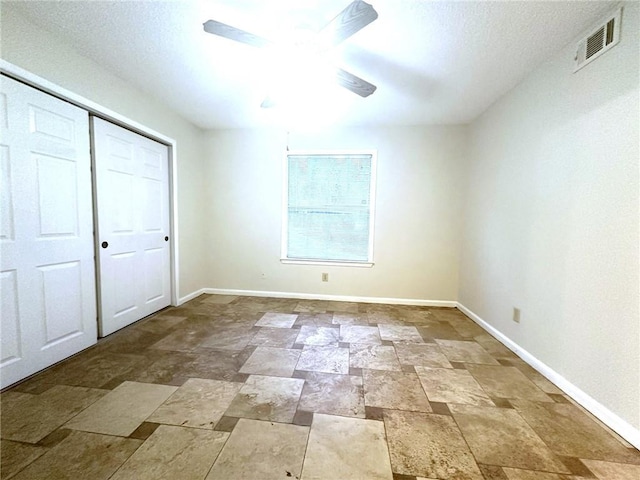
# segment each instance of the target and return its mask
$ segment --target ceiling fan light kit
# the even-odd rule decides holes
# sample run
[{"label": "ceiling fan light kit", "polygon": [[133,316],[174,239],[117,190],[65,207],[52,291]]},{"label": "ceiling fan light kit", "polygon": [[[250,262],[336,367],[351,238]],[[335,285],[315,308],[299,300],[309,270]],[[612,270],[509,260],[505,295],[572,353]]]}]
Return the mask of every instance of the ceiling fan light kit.
[{"label": "ceiling fan light kit", "polygon": [[[373,6],[361,0],[354,0],[313,37],[303,44],[289,46],[299,53],[287,59],[288,67],[285,76],[292,74],[296,77],[305,76],[309,81],[316,68],[299,69],[298,63],[309,65],[309,59],[302,63],[300,59],[304,57],[321,60],[321,55],[329,49],[338,45],[378,18],[378,14]],[[205,32],[259,48],[277,47],[272,41],[215,20],[208,20],[203,25]],[[357,76],[340,68],[335,68],[333,73],[321,76],[323,81],[325,76],[342,87],[362,97],[366,97],[375,92],[376,86]],[[274,106],[278,101],[269,96],[262,102],[261,107],[266,108]],[[302,81],[302,88],[309,88],[306,82]]]}]

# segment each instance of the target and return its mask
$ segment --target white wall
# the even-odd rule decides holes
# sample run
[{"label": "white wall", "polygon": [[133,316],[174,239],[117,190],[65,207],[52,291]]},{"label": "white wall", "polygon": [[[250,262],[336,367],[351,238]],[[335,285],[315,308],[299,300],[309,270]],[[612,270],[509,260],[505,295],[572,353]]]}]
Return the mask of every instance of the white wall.
[{"label": "white wall", "polygon": [[[637,430],[640,426],[639,199],[639,40],[638,3],[624,6],[621,44],[573,75],[574,42],[533,72],[526,80],[486,111],[470,128],[470,164],[460,272],[460,302]],[[522,308],[521,324],[512,322],[512,307]]]},{"label": "white wall", "polygon": [[134,88],[99,65],[76,52],[72,46],[62,41],[55,35],[31,23],[17,13],[7,4],[2,4],[1,15],[1,56],[5,60],[161,133],[177,141],[179,242],[180,297],[203,287],[203,276],[202,257],[204,242],[204,228],[200,214],[202,187],[202,131],[173,112],[156,99]]},{"label": "white wall", "polygon": [[[208,252],[210,260],[206,285],[214,288],[387,298],[456,301],[458,288],[459,238],[462,197],[461,181],[465,166],[466,127],[397,127],[393,128],[356,128],[310,133],[290,133],[289,148],[348,149],[378,149],[377,200],[374,254],[375,266],[371,268],[288,265],[280,264],[283,174],[282,168],[287,142],[286,132],[277,130],[233,130],[208,132],[205,152],[209,162],[206,172],[209,212]],[[329,283],[321,282],[321,272],[329,272]]]}]

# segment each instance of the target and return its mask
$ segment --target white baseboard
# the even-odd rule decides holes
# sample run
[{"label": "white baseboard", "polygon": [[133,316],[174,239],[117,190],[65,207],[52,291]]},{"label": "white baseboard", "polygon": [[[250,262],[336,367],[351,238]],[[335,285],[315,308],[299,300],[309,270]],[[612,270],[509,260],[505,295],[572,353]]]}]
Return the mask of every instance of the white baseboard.
[{"label": "white baseboard", "polygon": [[419,299],[407,299],[376,297],[349,296],[318,294],[290,292],[257,291],[205,288],[202,293],[213,294],[263,297],[282,298],[286,298],[308,300],[322,300],[348,302],[369,303],[421,306],[444,307],[449,307],[453,308],[457,305],[456,301],[423,300]]},{"label": "white baseboard", "polygon": [[456,303],[459,309],[515,353],[523,360],[571,397],[579,404],[619,435],[635,447],[640,449],[640,431],[624,420],[544,363],[492,326],[462,304]]},{"label": "white baseboard", "polygon": [[198,290],[193,292],[183,297],[180,297],[178,300],[177,306],[179,306],[207,292],[205,290],[207,289],[200,289]]},{"label": "white baseboard", "polygon": [[203,288],[179,299],[179,305],[180,305],[202,294],[208,294],[229,295],[296,299],[307,300],[321,300],[351,302],[366,303],[374,303],[419,306],[444,307],[453,308],[457,306],[457,301],[452,301],[409,299],[374,297],[350,296],[289,292],[266,291],[241,290],[209,288]]}]

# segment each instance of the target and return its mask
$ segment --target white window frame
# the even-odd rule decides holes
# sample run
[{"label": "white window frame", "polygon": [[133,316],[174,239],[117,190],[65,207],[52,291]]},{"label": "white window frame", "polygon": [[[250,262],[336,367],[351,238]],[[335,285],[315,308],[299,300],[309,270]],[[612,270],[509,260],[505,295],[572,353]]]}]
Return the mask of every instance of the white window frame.
[{"label": "white window frame", "polygon": [[[377,167],[377,150],[369,149],[314,150],[296,150],[286,151],[283,158],[282,219],[281,250],[281,263],[286,264],[320,265],[354,267],[372,267],[374,264],[374,248],[376,189]],[[297,259],[287,258],[288,220],[288,193],[289,189],[288,160],[289,156],[299,156],[358,155],[371,155],[370,193],[369,212],[369,232],[368,257],[366,261],[339,261],[311,259]]]}]

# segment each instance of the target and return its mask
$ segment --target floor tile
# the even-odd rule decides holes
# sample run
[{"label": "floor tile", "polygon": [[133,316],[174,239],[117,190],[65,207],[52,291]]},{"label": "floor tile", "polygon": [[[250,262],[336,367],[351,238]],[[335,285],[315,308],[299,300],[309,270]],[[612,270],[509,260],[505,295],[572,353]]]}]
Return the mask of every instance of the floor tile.
[{"label": "floor tile", "polygon": [[314,413],[298,409],[295,415],[292,423],[295,425],[306,426],[311,426],[313,419]]},{"label": "floor tile", "polygon": [[243,350],[252,340],[256,334],[256,332],[249,328],[227,328],[225,329],[221,329],[203,340],[198,346],[204,348],[222,350]]},{"label": "floor tile", "polygon": [[521,401],[511,401],[515,408],[525,420],[551,449],[559,455],[615,462],[640,464],[640,453],[632,453],[588,416],[571,404],[560,404],[556,403],[544,404]]},{"label": "floor tile", "polygon": [[588,468],[580,459],[576,457],[572,457],[562,456],[559,455],[558,457],[562,462],[576,478],[571,477],[571,480],[577,480],[583,477],[594,478],[594,475]]},{"label": "floor tile", "polygon": [[13,394],[20,393],[38,395],[49,389],[57,383],[50,382],[47,374],[47,370],[46,370],[21,382],[7,390]]},{"label": "floor tile", "polygon": [[[144,364],[130,370],[114,380],[113,388],[126,380],[144,383],[149,383],[170,384],[173,378],[182,375],[185,367],[196,358],[194,354],[178,351],[148,350],[147,360]],[[105,384],[102,388],[107,388],[109,384]]]},{"label": "floor tile", "polygon": [[39,446],[5,440],[0,440],[0,472],[1,478],[7,480],[48,451],[46,448]]},{"label": "floor tile", "polygon": [[361,325],[365,326],[369,324],[367,317],[363,315],[354,314],[350,314],[334,313],[332,321],[333,324],[342,325]]},{"label": "floor tile", "polygon": [[333,322],[333,314],[329,313],[300,313],[294,325],[295,326],[305,326],[303,325],[321,327],[319,326],[329,327],[334,326]]},{"label": "floor tile", "polygon": [[416,327],[418,331],[425,340],[428,338],[452,340],[465,340],[448,322],[436,321],[431,321],[424,325]]},{"label": "floor tile", "polygon": [[95,480],[108,479],[127,459],[138,448],[142,442],[137,440],[77,431],[72,432],[69,436],[15,476],[13,480],[40,479],[88,479]]},{"label": "floor tile", "polygon": [[257,326],[264,327],[287,328],[291,328],[297,319],[297,315],[293,314],[275,313],[266,313],[254,324]]},{"label": "floor tile", "polygon": [[204,379],[190,378],[146,419],[146,421],[166,424],[207,429],[213,429],[242,387],[241,383]]},{"label": "floor tile", "polygon": [[509,480],[564,480],[558,474],[541,472],[537,471],[516,469],[507,467],[504,467],[503,470],[508,479]]},{"label": "floor tile", "polygon": [[38,442],[73,417],[108,393],[108,391],[81,387],[74,387],[58,385],[39,395],[35,395],[12,392],[8,392],[1,395],[2,404],[1,429],[1,435],[3,439],[32,443]]},{"label": "floor tile", "polygon": [[94,354],[110,353],[131,354],[136,355],[140,354],[141,349],[145,349],[155,343],[168,333],[166,330],[160,333],[154,333],[152,329],[145,328],[141,325],[147,321],[143,320],[142,322],[133,324],[125,331],[118,331],[109,335],[107,339],[98,339],[97,345],[88,350]]},{"label": "floor tile", "polygon": [[448,416],[399,411],[384,411],[384,423],[386,428],[393,471],[402,474],[441,479],[472,480],[482,480],[483,478],[466,443],[452,418]]},{"label": "floor tile", "polygon": [[564,395],[564,392],[556,386],[550,381],[541,374],[537,372],[530,373],[525,373],[525,376],[535,384],[539,389],[548,394]]},{"label": "floor tile", "polygon": [[298,407],[298,409],[311,412],[354,417],[365,418],[365,411],[363,381],[361,376],[341,375],[316,372],[308,372]]},{"label": "floor tile", "polygon": [[479,383],[488,395],[502,398],[515,399],[525,399],[543,402],[553,402],[553,400],[528,379],[524,374],[514,367],[498,366],[476,365],[467,365],[467,369]]},{"label": "floor tile", "polygon": [[276,376],[291,377],[298,361],[301,351],[296,349],[290,349],[266,347],[257,347],[238,372],[243,373]]},{"label": "floor tile", "polygon": [[423,340],[415,326],[405,326],[393,325],[379,324],[378,327],[380,334],[380,339],[397,342],[406,342],[423,343]]},{"label": "floor tile", "polygon": [[365,317],[370,325],[386,324],[387,325],[407,325],[404,321],[389,313],[381,312],[367,312]]},{"label": "floor tile", "polygon": [[325,303],[327,311],[335,312],[333,314],[349,314],[356,315],[359,311],[359,307],[358,303],[351,302],[335,301],[326,301]]},{"label": "floor tile", "polygon": [[439,368],[437,367],[448,368],[452,368],[450,363],[439,347],[435,344],[411,343],[396,342],[395,347],[398,358],[402,365],[408,365],[430,367]]},{"label": "floor tile", "polygon": [[216,425],[214,430],[219,431],[228,432],[232,432],[240,418],[234,417],[223,416]]},{"label": "floor tile", "polygon": [[328,347],[320,346],[305,346],[301,354],[295,370],[301,370],[323,372],[328,373],[349,374],[349,349],[345,348]]},{"label": "floor tile", "polygon": [[158,423],[156,423],[145,421],[133,432],[129,436],[128,438],[132,438],[141,440],[145,440],[161,425]]},{"label": "floor tile", "polygon": [[451,416],[451,413],[447,404],[446,403],[430,401],[430,404],[432,409],[432,413],[436,414],[445,415]]},{"label": "floor tile", "polygon": [[513,366],[517,368],[539,388],[547,394],[564,394],[564,392],[522,360],[518,358],[511,358],[509,361],[509,366]]},{"label": "floor tile", "polygon": [[239,298],[238,296],[228,295],[211,295],[206,299],[202,301],[203,303],[210,304],[228,304]]},{"label": "floor tile", "polygon": [[450,404],[449,407],[456,421],[472,451],[477,461],[484,464],[505,466],[531,470],[536,469],[548,472],[571,473],[567,469],[515,410],[497,408]]},{"label": "floor tile", "polygon": [[248,329],[254,332],[258,331],[260,327],[254,327],[255,322],[259,318],[259,314],[255,313],[247,314],[238,312],[234,310],[230,311],[225,307],[225,312],[205,313],[190,317],[188,321],[188,324],[200,327],[211,333],[225,333],[226,331]]},{"label": "floor tile", "polygon": [[484,406],[494,406],[493,402],[469,372],[465,370],[461,370],[445,368],[433,368],[416,366],[415,369],[429,400],[433,402],[456,403]]},{"label": "floor tile", "polygon": [[366,344],[381,344],[381,341],[378,328],[371,326],[347,325],[340,325],[340,342]]},{"label": "floor tile", "polygon": [[321,301],[303,300],[298,302],[294,308],[294,312],[307,313],[326,313],[326,305]]},{"label": "floor tile", "polygon": [[202,378],[231,381],[235,381],[240,369],[252,353],[255,347],[251,346],[239,351],[208,351],[205,353],[197,353],[193,359],[182,370],[182,374],[189,377]]},{"label": "floor tile", "polygon": [[368,419],[380,421],[384,421],[383,420],[384,409],[377,407],[365,406],[365,418]]},{"label": "floor tile", "polygon": [[229,436],[228,433],[165,425],[161,425],[133,454],[110,480],[152,480],[164,478],[170,479],[199,480],[203,479],[209,470]]},{"label": "floor tile", "polygon": [[433,314],[430,310],[419,310],[413,309],[401,308],[398,309],[399,317],[406,322],[411,323],[416,325],[428,323],[432,320]]},{"label": "floor tile", "polygon": [[136,325],[137,328],[146,332],[155,333],[167,333],[189,317],[183,316],[176,316],[168,314],[160,313],[140,321]]},{"label": "floor tile", "polygon": [[320,414],[316,414],[312,424],[302,472],[302,480],[348,479],[353,480],[392,480],[392,474],[387,445],[385,441],[385,432],[383,423],[378,421],[343,417]]},{"label": "floor tile", "polygon": [[246,382],[225,413],[226,416],[257,419],[288,423],[292,422],[305,380],[301,379],[286,378],[251,375]]},{"label": "floor tile", "polygon": [[49,370],[43,372],[50,382],[58,384],[73,386],[80,386],[94,388],[99,388],[103,385],[111,380],[128,372],[137,367],[145,360],[144,356],[135,354],[102,352],[100,353],[90,353],[86,358],[82,359],[75,357],[68,360],[63,364],[54,366]]},{"label": "floor tile", "polygon": [[176,391],[177,387],[171,386],[130,382],[126,381],[65,424],[65,428],[112,435],[127,436],[137,429],[140,424],[170,396]]},{"label": "floor tile", "polygon": [[186,325],[185,328],[179,329],[169,334],[157,342],[151,345],[150,348],[154,349],[174,351],[190,352],[198,346],[204,340],[210,336],[210,330],[200,325]]},{"label": "floor tile", "polygon": [[363,373],[365,405],[382,408],[424,412],[431,412],[432,410],[428,400],[417,376],[416,373],[392,372],[364,369]]},{"label": "floor tile", "polygon": [[595,474],[598,479],[607,480],[637,480],[640,476],[640,466],[593,460],[586,460],[582,459],[583,463]]},{"label": "floor tile", "polygon": [[350,344],[349,355],[349,363],[351,368],[363,368],[383,370],[394,371],[401,371],[402,369],[396,354],[395,348],[391,346],[372,345],[362,344]]},{"label": "floor tile", "polygon": [[601,420],[594,416],[572,398],[564,393],[562,396],[564,401],[559,401],[556,396],[551,395],[557,403],[565,403],[573,405],[585,414],[596,423],[604,430],[612,436],[625,447],[640,452],[640,450],[637,449],[631,444],[601,421]]},{"label": "floor tile", "polygon": [[475,336],[474,340],[482,346],[489,354],[495,358],[503,358],[512,359],[517,357],[514,353],[488,333],[484,332],[480,334]]},{"label": "floor tile", "polygon": [[[490,480],[509,480],[504,472],[502,467],[490,465],[478,464],[478,466],[485,479]],[[578,479],[571,479],[574,480],[580,480]]]},{"label": "floor tile", "polygon": [[448,340],[436,339],[436,341],[449,361],[455,362],[476,363],[494,365],[499,365],[498,361],[492,357],[478,344],[472,341],[466,341]]},{"label": "floor tile", "polygon": [[431,309],[432,315],[436,318],[441,321],[449,321],[453,322],[458,321],[472,321],[457,308],[445,307],[440,307]]},{"label": "floor tile", "polygon": [[240,419],[206,479],[211,480],[249,480],[258,479],[262,480],[294,478],[300,478],[301,470],[309,432],[309,427],[252,420]]},{"label": "floor tile", "polygon": [[255,345],[267,347],[290,348],[296,342],[296,338],[298,335],[298,330],[271,327],[262,327],[249,342],[249,345]]},{"label": "floor tile", "polygon": [[306,325],[302,325],[300,329],[299,333],[294,343],[316,346],[337,346],[339,341],[339,329],[331,327],[319,327]]},{"label": "floor tile", "polygon": [[55,430],[51,433],[39,441],[37,445],[47,448],[52,448],[66,438],[73,431],[62,427]]},{"label": "floor tile", "polygon": [[446,319],[460,335],[467,338],[472,338],[479,335],[486,333],[480,326],[468,318],[464,317],[465,318],[452,318]]},{"label": "floor tile", "polygon": [[358,313],[358,304],[347,302],[341,302],[322,300],[300,300],[293,310],[297,312],[318,313],[331,312],[354,313]]}]

